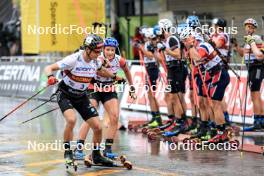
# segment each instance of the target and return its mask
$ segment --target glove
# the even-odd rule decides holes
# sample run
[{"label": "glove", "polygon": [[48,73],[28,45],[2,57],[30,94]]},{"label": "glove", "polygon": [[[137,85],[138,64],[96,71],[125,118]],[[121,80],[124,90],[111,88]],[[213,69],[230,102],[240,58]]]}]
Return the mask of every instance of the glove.
[{"label": "glove", "polygon": [[55,75],[49,75],[48,78],[47,84],[49,85],[53,85],[57,83],[59,81],[53,76]]},{"label": "glove", "polygon": [[157,46],[157,48],[163,51],[167,48],[166,47],[164,44],[160,43],[158,43]]},{"label": "glove", "polygon": [[136,99],[137,97],[135,93],[135,87],[132,85],[131,84],[129,91],[129,95],[132,99]]},{"label": "glove", "polygon": [[250,35],[246,35],[248,36],[244,36],[244,39],[245,43],[246,43],[250,45],[254,42],[255,42],[255,39]]},{"label": "glove", "polygon": [[126,82],[126,81],[123,77],[121,80],[117,80],[117,84],[125,84]]},{"label": "glove", "polygon": [[238,44],[237,41],[237,39],[232,37],[230,40],[231,44],[234,44],[235,48]]},{"label": "glove", "polygon": [[133,46],[136,48],[140,48],[140,46],[141,46],[139,42],[135,41],[137,42],[133,42]]},{"label": "glove", "polygon": [[147,47],[148,51],[152,52],[153,54],[155,51],[155,49],[153,45],[148,45]]}]

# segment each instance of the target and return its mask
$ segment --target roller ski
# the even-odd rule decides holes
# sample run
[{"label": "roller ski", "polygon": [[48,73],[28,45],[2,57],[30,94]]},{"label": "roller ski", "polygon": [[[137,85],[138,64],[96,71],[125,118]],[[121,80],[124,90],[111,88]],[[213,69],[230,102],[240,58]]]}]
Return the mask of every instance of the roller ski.
[{"label": "roller ski", "polygon": [[[182,142],[184,143],[197,144],[202,144],[202,142],[206,142],[210,139],[217,134],[216,129],[212,128],[211,128],[207,126],[200,125],[198,128],[196,133],[195,134],[191,134],[189,137],[184,138]],[[177,139],[175,138],[173,138],[172,141],[177,141]]]},{"label": "roller ski", "polygon": [[178,125],[180,124],[177,124],[176,120],[171,120],[169,121],[164,125],[158,128],[154,129],[147,134],[149,140],[154,141],[161,137],[163,133],[167,131],[171,131]]},{"label": "roller ski", "polygon": [[232,129],[235,135],[235,136],[239,136],[239,132],[241,131],[240,127],[231,122],[229,118],[229,114],[227,117],[225,114],[226,127]]},{"label": "roller ski", "polygon": [[[125,155],[123,155],[119,156],[117,153],[113,153],[112,150],[113,141],[108,141],[106,140],[105,146],[105,150],[103,152],[104,157],[106,157],[112,160],[119,161],[123,164],[127,161],[127,159]],[[110,140],[112,139],[107,139]]]},{"label": "roller ski", "polygon": [[235,139],[236,140],[233,140],[234,134],[232,130],[233,129],[226,129],[222,131],[219,130],[215,136],[207,141],[205,144],[209,144],[212,143],[216,144],[221,143],[226,143],[235,144],[238,148],[240,143],[239,141]]},{"label": "roller ski", "polygon": [[147,135],[148,133],[149,132],[154,129],[156,129],[160,127],[161,125],[162,127],[162,120],[159,116],[159,118],[154,118],[154,121],[150,123],[146,126],[141,129],[143,130],[141,130],[143,134]]},{"label": "roller ski", "polygon": [[70,169],[68,168],[73,167],[74,171],[76,172],[78,168],[78,167],[77,163],[73,157],[73,154],[71,150],[65,150],[64,156],[66,169]]},{"label": "roller ski", "polygon": [[148,126],[150,124],[155,121],[155,118],[152,118],[149,122],[136,124],[135,125],[129,124],[128,126],[128,130],[132,132],[137,132],[135,133],[139,132],[143,132],[142,131],[143,128]]},{"label": "roller ski", "polygon": [[159,134],[169,127],[174,123],[174,120],[171,120],[167,121],[164,125],[160,126],[159,126],[156,128],[150,129],[147,134],[148,136],[152,134],[152,133]]},{"label": "roller ski", "polygon": [[112,160],[122,162],[120,163],[124,165],[126,163],[124,162],[132,163],[128,161],[126,156],[124,155],[117,156],[119,155],[115,153],[104,153],[104,156]]},{"label": "roller ski", "polygon": [[166,141],[173,142],[173,138],[177,137],[180,134],[184,134],[195,128],[197,125],[197,120],[196,118],[192,118],[194,119],[187,117],[189,118],[184,119],[184,121],[172,131],[168,131],[162,134],[164,141]]},{"label": "roller ski", "polygon": [[[103,156],[100,152],[101,151],[94,151],[91,156],[86,156],[84,159],[84,165],[88,168],[95,166],[100,167],[114,167],[125,168],[129,170],[133,169],[132,168],[132,166],[131,162],[127,161],[125,156],[115,157],[114,156],[114,160],[110,159],[107,157]],[[121,165],[113,161],[116,160],[121,162]]]}]

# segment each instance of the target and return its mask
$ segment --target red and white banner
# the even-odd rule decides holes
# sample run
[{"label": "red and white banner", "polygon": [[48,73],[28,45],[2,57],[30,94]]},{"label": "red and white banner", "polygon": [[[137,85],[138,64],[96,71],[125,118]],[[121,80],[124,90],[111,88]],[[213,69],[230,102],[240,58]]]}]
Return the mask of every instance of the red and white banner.
[{"label": "red and white banner", "polygon": [[[239,83],[237,79],[233,73],[229,71],[230,78],[230,82],[226,90],[224,100],[226,101],[230,115],[233,115],[232,121],[238,122],[242,122],[243,114],[244,114],[245,100],[247,77],[247,71],[239,71],[238,69],[237,73],[241,76],[241,82]],[[145,83],[145,77],[146,73],[144,68],[138,65],[133,65],[130,70],[132,75],[134,84],[136,88],[136,92],[137,98],[136,100],[131,99],[128,94],[128,86],[126,86],[121,102],[121,108],[126,109],[131,109],[137,111],[150,111],[149,103],[146,90]],[[155,95],[157,99],[160,106],[160,113],[167,113],[166,104],[164,100],[164,92],[166,85],[165,74],[164,70],[160,69],[161,71],[160,78],[157,84],[157,89]],[[250,92],[248,88],[248,94],[246,102],[247,103],[246,108],[246,116],[251,117],[253,114],[253,105],[251,99]],[[189,97],[189,83],[188,78],[186,84],[186,89],[185,100],[187,104],[187,114],[191,116],[191,105]],[[261,91],[261,97],[264,102],[264,84],[262,84]],[[252,123],[253,119],[251,118],[246,118],[246,123]]]}]

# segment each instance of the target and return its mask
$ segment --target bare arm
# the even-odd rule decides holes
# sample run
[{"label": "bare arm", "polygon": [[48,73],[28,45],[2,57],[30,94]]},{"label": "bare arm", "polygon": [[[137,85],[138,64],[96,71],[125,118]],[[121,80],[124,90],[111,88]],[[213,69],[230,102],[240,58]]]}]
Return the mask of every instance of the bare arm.
[{"label": "bare arm", "polygon": [[252,51],[255,55],[257,59],[264,59],[264,55],[257,47],[255,42],[251,43],[251,49]]},{"label": "bare arm", "polygon": [[244,49],[242,48],[238,45],[234,47],[235,51],[237,51],[242,58],[244,55]]},{"label": "bare arm", "polygon": [[106,77],[114,78],[116,76],[114,74],[109,71],[104,67],[101,68],[101,69],[97,71],[97,73],[99,76]]},{"label": "bare arm", "polygon": [[177,48],[173,50],[171,50],[168,48],[166,48],[165,52],[167,53],[165,54],[171,55],[173,57],[177,58],[181,58],[181,53],[180,48]]},{"label": "bare arm", "polygon": [[153,53],[149,51],[145,50],[144,45],[141,45],[139,49],[143,52],[143,55],[151,59],[154,57]]},{"label": "bare arm", "polygon": [[129,85],[133,85],[132,76],[130,71],[129,70],[128,66],[126,65],[122,68],[125,74],[128,81]]},{"label": "bare arm", "polygon": [[53,71],[56,71],[60,69],[57,63],[55,63],[50,65],[49,65],[45,67],[44,72],[46,76],[47,76],[51,75]]},{"label": "bare arm", "polygon": [[201,61],[201,57],[198,52],[194,47],[193,47],[189,49],[190,58],[191,58],[196,62],[197,62]]}]

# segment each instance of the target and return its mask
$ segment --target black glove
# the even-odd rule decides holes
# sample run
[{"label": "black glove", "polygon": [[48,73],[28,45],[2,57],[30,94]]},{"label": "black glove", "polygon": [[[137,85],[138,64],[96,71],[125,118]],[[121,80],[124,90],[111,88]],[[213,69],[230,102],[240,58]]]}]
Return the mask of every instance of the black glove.
[{"label": "black glove", "polygon": [[137,97],[135,93],[135,87],[132,85],[131,84],[129,91],[129,95],[131,98],[136,99]]},{"label": "black glove", "polygon": [[148,45],[147,48],[147,50],[153,53],[155,52],[155,49],[153,45]]},{"label": "black glove", "polygon": [[157,48],[163,51],[167,48],[166,47],[164,44],[160,43],[158,43],[157,46]]},{"label": "black glove", "polygon": [[126,81],[123,77],[123,79],[117,81],[117,84],[125,84],[126,82]]},{"label": "black glove", "polygon": [[236,48],[237,44],[238,46],[237,39],[232,37],[230,40],[231,44],[234,44]]}]

